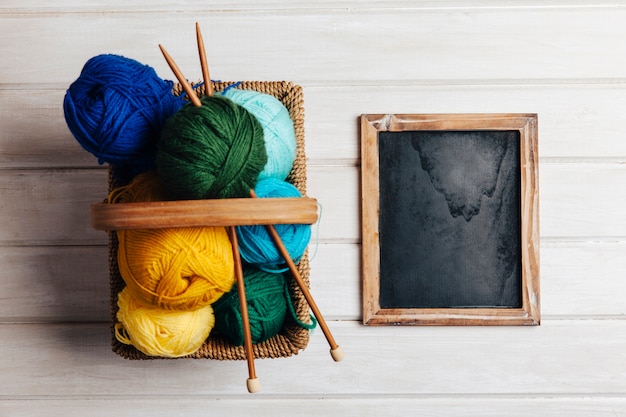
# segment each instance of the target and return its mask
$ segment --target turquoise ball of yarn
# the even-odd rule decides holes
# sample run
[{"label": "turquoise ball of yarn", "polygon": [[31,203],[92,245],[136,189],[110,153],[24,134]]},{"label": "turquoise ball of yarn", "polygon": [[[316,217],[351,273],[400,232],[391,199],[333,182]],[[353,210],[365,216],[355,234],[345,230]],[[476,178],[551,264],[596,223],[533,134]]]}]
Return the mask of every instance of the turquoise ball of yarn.
[{"label": "turquoise ball of yarn", "polygon": [[[264,225],[255,225],[251,226],[237,226],[237,233],[241,258],[247,263],[269,272],[284,271],[286,263],[266,229]],[[311,226],[307,224],[276,224],[275,228],[294,262],[298,262],[305,252],[311,238]],[[255,188],[255,192],[259,198],[274,198],[297,197],[302,196],[298,189],[290,183],[273,178],[269,178],[258,182]]]},{"label": "turquoise ball of yarn", "polygon": [[296,140],[294,126],[288,110],[278,99],[271,95],[249,90],[244,90],[229,88],[222,94],[226,97],[247,109],[260,123],[263,128],[264,138],[268,160],[258,179],[274,178],[285,180],[291,171],[296,155]]},{"label": "turquoise ball of yarn", "polygon": [[107,162],[115,166],[133,165],[137,168],[145,164],[146,170],[154,167],[154,158],[156,141],[166,120],[183,106],[183,101],[172,93],[173,82],[163,80],[158,77],[154,69],[135,60],[118,55],[104,54],[89,59],[83,67],[79,76],[69,87],[64,97],[63,107],[65,119],[70,131],[83,148],[97,157],[100,164]]},{"label": "turquoise ball of yarn", "polygon": [[202,106],[196,107],[191,104],[187,104],[168,120],[157,143],[156,166],[166,191],[172,199],[240,198],[249,196],[249,191],[255,187],[258,176],[267,161],[262,128],[254,116],[241,106],[226,98],[216,95],[201,98]]},{"label": "turquoise ball of yarn", "polygon": [[[288,290],[283,274],[269,273],[250,266],[244,266],[244,279],[251,334],[253,343],[260,343],[274,336],[282,329],[288,309]],[[215,319],[215,330],[227,337],[235,346],[241,346],[244,342],[243,326],[240,308],[240,299],[236,285],[232,290],[224,295],[213,304]]]}]

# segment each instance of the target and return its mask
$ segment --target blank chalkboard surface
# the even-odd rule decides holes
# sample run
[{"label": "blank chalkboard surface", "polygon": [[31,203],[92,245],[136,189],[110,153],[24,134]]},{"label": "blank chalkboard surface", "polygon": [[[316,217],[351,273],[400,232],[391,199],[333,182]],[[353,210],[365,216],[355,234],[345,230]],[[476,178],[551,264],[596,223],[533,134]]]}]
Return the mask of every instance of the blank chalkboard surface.
[{"label": "blank chalkboard surface", "polygon": [[408,308],[521,307],[520,206],[519,131],[450,132],[436,131],[408,131],[404,132],[380,132],[379,137],[380,192],[380,211],[379,224],[381,244],[380,283],[380,304],[382,308]]},{"label": "blank chalkboard surface", "polygon": [[536,144],[536,115],[365,115],[361,117],[364,308],[364,323],[369,324],[539,324],[538,251],[538,182]]}]

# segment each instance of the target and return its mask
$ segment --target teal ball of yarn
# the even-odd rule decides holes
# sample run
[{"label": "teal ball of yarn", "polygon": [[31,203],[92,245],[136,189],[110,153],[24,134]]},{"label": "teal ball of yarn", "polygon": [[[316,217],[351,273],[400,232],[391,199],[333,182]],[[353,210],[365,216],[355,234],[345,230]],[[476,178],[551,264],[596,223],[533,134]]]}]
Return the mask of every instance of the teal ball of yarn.
[{"label": "teal ball of yarn", "polygon": [[[270,272],[286,271],[285,261],[266,229],[264,225],[254,225],[252,226],[237,226],[237,233],[241,258],[247,263]],[[296,262],[303,256],[311,238],[311,226],[307,224],[278,224],[274,226],[292,259]],[[301,197],[299,190],[290,183],[273,178],[269,178],[258,182],[255,188],[255,192],[259,198],[272,198]]]},{"label": "teal ball of yarn", "polygon": [[[265,272],[254,267],[246,266],[244,270],[244,280],[246,291],[246,296],[251,333],[253,343],[260,343],[274,336],[282,329],[288,309],[288,289],[283,275]],[[215,330],[227,337],[236,347],[244,344],[243,326],[240,308],[240,300],[237,288],[235,285],[232,290],[221,297],[213,305],[215,317]]]},{"label": "teal ball of yarn", "polygon": [[126,57],[110,54],[101,54],[93,57],[86,62],[78,78],[70,85],[64,97],[63,107],[65,119],[69,129],[75,138],[83,148],[97,157],[100,164],[107,162],[116,167],[132,165],[138,171],[154,168],[155,145],[166,119],[182,107],[184,101],[172,93],[173,82],[160,79],[153,68]]},{"label": "teal ball of yarn", "polygon": [[291,171],[296,155],[296,140],[294,126],[288,110],[278,99],[271,95],[249,90],[242,90],[231,88],[224,91],[224,96],[247,109],[260,123],[263,128],[265,145],[268,156],[268,160],[258,179],[274,178],[285,180]]},{"label": "teal ball of yarn", "polygon": [[202,97],[202,106],[196,107],[191,104],[187,104],[168,120],[157,143],[156,166],[166,191],[172,199],[240,198],[249,196],[249,191],[255,187],[259,174],[267,162],[267,158],[261,125],[252,114],[229,99],[220,96]]}]

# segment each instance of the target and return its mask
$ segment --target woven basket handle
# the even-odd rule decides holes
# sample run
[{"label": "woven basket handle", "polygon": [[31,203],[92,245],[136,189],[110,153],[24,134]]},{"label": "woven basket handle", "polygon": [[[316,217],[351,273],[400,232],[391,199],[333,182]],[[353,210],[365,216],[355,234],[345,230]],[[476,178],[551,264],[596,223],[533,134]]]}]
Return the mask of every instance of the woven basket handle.
[{"label": "woven basket handle", "polygon": [[121,203],[117,204],[97,203],[91,205],[91,222],[93,227],[98,230],[146,229],[182,227],[259,225],[286,224],[313,224],[318,220],[316,199],[305,197],[300,198],[261,198],[255,199],[247,198],[173,201],[138,203]]}]

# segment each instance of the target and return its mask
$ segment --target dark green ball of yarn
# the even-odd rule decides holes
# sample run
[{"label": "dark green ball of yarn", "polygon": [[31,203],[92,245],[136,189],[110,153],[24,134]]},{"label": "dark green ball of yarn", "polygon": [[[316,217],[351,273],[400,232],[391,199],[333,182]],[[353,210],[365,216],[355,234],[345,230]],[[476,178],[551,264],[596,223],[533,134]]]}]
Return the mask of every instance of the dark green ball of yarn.
[{"label": "dark green ball of yarn", "polygon": [[[287,287],[283,274],[266,272],[251,266],[245,266],[244,271],[244,279],[251,332],[252,343],[260,343],[274,336],[282,329],[288,309]],[[227,337],[236,347],[244,344],[243,325],[240,310],[240,300],[236,284],[231,291],[223,295],[213,306],[215,318],[215,330]]]},{"label": "dark green ball of yarn", "polygon": [[243,107],[221,96],[202,97],[202,106],[198,108],[189,103],[182,108],[167,121],[157,145],[156,165],[165,189],[171,198],[180,200],[189,199],[228,198],[248,197],[267,161],[263,130],[257,119]]}]

